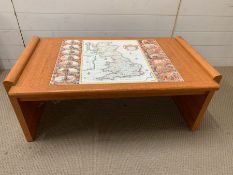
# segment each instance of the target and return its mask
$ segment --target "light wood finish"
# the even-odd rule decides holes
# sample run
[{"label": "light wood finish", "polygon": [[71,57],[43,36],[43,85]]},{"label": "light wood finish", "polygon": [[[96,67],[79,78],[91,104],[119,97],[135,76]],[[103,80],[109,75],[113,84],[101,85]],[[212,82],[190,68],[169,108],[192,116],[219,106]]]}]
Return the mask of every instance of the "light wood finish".
[{"label": "light wood finish", "polygon": [[[190,129],[195,130],[198,128],[204,116],[204,114],[207,108],[209,103],[211,100],[213,96],[215,91],[214,90],[210,90],[205,93],[206,94],[198,95],[188,95],[174,96],[173,98],[178,107],[186,122]],[[212,79],[218,83],[220,83],[222,77],[218,71],[217,71],[203,59],[201,55],[194,50],[187,42],[180,37],[176,37],[176,39],[183,47],[204,69]]]},{"label": "light wood finish", "polygon": [[9,91],[10,87],[14,85],[16,85],[17,81],[21,75],[21,74],[24,70],[25,67],[31,56],[39,41],[39,37],[34,36],[31,40],[27,47],[21,55],[14,66],[13,67],[10,72],[5,79],[3,83],[7,91]]},{"label": "light wood finish", "polygon": [[173,99],[175,102],[180,111],[181,114],[185,120],[189,128],[194,131],[195,130],[199,127],[200,123],[204,116],[204,112],[205,112],[212,97],[214,93],[214,91],[209,91],[211,92],[206,92],[206,94],[200,95],[192,95],[178,96],[174,96]]},{"label": "light wood finish", "polygon": [[10,100],[15,112],[19,122],[24,134],[27,141],[29,142],[34,140],[36,136],[36,133],[37,127],[39,123],[40,118],[43,111],[43,103],[37,101],[29,102],[23,102],[16,98],[12,97],[10,97]]},{"label": "light wood finish", "polygon": [[[200,66],[198,62],[178,43],[176,39],[170,38],[157,38],[158,42],[169,57],[182,76],[185,81],[178,83],[149,83],[113,84],[91,84],[72,85],[66,86],[68,85],[53,86],[49,84],[54,67],[62,40],[67,38],[42,38],[39,43],[18,81],[16,86],[12,87],[9,93],[10,96],[15,96],[23,100],[26,98],[26,100],[44,100],[67,99],[74,98],[78,99],[89,98],[98,98],[136,96],[145,96],[172,95],[196,94],[200,94],[210,89],[215,90],[219,89],[219,85],[209,77],[204,68]],[[77,39],[86,39],[84,38],[74,38]],[[104,39],[102,38],[93,38],[96,39]],[[107,38],[110,39],[117,39],[115,38]],[[127,39],[125,38],[117,38],[120,39]]]},{"label": "light wood finish", "polygon": [[153,96],[173,96],[179,108],[191,129],[197,128],[199,124],[215,90],[219,90],[219,82],[222,76],[211,66],[180,37],[174,38],[155,38],[168,56],[183,78],[185,82],[166,82],[151,83],[99,84],[61,85],[58,86],[49,84],[61,43],[65,39],[112,39],[146,39],[144,38],[42,38],[34,37],[29,44],[18,61],[9,74],[4,82],[4,84],[21,125],[28,141],[32,141],[35,137],[36,126],[38,125],[39,118],[41,109],[37,107],[41,101],[77,99],[98,98],[113,98],[130,97]]},{"label": "light wood finish", "polygon": [[[42,107],[41,102],[34,101],[30,102],[24,102],[15,97],[10,97],[10,101],[12,105],[17,117],[25,136],[28,142],[29,141],[33,141],[36,135],[36,130],[42,111]],[[39,41],[39,37],[33,37],[27,47],[21,55],[14,66],[13,67],[10,72],[5,79],[3,83],[5,88],[8,93],[11,88],[11,87],[17,84],[17,82],[30,58]]]},{"label": "light wood finish", "polygon": [[176,39],[183,48],[198,62],[200,66],[202,66],[204,70],[208,73],[210,77],[216,81],[218,83],[220,82],[221,78],[221,76],[219,72],[215,69],[204,59],[203,58],[200,54],[193,49],[182,37],[178,36],[177,38],[176,36]]}]

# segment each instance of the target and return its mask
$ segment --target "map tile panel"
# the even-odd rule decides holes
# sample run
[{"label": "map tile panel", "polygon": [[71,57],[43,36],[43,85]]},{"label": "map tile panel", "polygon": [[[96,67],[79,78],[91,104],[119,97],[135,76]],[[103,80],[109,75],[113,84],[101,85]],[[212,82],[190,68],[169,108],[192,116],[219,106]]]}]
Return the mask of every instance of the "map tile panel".
[{"label": "map tile panel", "polygon": [[183,79],[162,49],[156,41],[157,40],[146,40],[64,40],[61,45],[61,46],[50,84],[55,85],[85,84],[127,83],[159,82],[170,82],[183,81]]}]

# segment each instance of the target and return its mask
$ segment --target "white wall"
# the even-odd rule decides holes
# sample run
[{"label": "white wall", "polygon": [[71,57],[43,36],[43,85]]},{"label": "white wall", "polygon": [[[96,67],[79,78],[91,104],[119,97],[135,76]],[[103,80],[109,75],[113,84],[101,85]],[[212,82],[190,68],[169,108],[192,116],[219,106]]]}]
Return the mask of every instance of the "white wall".
[{"label": "white wall", "polygon": [[20,54],[23,48],[23,44],[18,27],[16,19],[14,13],[12,5],[10,0],[0,0],[0,69],[9,69],[15,62],[17,58]]},{"label": "white wall", "polygon": [[233,0],[182,0],[181,6],[180,8],[176,26],[175,35],[181,35],[193,45],[208,61],[214,65],[229,65],[233,66]]},{"label": "white wall", "polygon": [[[186,39],[214,65],[233,65],[233,0],[182,0],[180,10],[178,10],[180,0],[38,0],[13,0],[14,7],[18,18],[21,31],[23,36],[23,40],[27,43],[32,35],[47,36],[76,36],[99,37],[122,37],[126,36],[131,37],[152,37],[171,36],[174,28],[174,35],[181,35]],[[6,68],[10,67],[21,51],[23,46],[19,31],[10,0],[0,0],[0,44],[4,45],[0,51],[1,68]],[[176,15],[178,13],[177,22]]]},{"label": "white wall", "polygon": [[29,38],[34,34],[42,36],[71,36],[104,37],[113,36],[117,37],[124,36],[170,36],[174,26],[175,18],[177,11],[179,0],[99,0],[69,0],[63,1],[53,0],[47,1],[49,0],[14,0],[16,11],[18,15],[20,24],[24,38],[28,42]]}]

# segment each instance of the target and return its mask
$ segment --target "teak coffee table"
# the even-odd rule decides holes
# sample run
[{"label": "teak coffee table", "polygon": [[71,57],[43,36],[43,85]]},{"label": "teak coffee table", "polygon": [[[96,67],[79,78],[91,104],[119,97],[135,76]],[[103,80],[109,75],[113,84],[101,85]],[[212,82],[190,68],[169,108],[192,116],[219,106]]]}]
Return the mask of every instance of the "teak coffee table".
[{"label": "teak coffee table", "polygon": [[3,82],[17,117],[27,141],[33,141],[36,135],[36,131],[42,112],[44,102],[56,100],[85,99],[115,98],[128,97],[163,96],[172,96],[188,126],[192,131],[196,130],[199,126],[209,103],[215,91],[219,89],[219,84],[222,76],[210,65],[184,40],[180,37],[172,38],[87,38],[41,38],[34,36],[29,43]]}]

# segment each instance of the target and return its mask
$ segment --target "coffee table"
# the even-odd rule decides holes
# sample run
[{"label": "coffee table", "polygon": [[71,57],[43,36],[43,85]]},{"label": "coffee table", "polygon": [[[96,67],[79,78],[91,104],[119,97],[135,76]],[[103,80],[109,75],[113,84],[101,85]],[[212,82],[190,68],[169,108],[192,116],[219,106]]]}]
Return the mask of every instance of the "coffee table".
[{"label": "coffee table", "polygon": [[[198,128],[200,124],[209,103],[213,96],[215,91],[219,89],[221,77],[220,73],[204,60],[202,56],[195,51],[182,37],[168,38],[41,38],[34,36],[29,43],[5,79],[3,83],[22,129],[27,141],[32,141],[35,139],[37,127],[43,110],[44,102],[56,100],[85,99],[117,98],[130,97],[161,96],[171,96],[174,100],[189,128],[194,131]],[[159,45],[167,56],[174,67],[182,78],[182,81],[167,81],[135,82],[99,83],[83,83],[77,84],[73,83],[63,84],[57,84],[50,78],[54,76],[55,67],[56,68],[58,56],[62,51],[61,46],[65,40],[102,40],[106,41],[131,40],[137,41],[142,40],[155,40]],[[129,45],[127,49],[131,50],[135,49]],[[105,64],[109,66],[109,61]],[[87,44],[84,46],[87,48]]]}]

